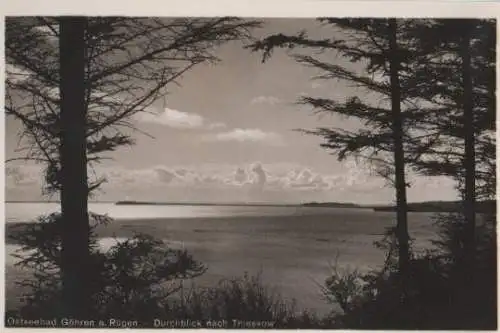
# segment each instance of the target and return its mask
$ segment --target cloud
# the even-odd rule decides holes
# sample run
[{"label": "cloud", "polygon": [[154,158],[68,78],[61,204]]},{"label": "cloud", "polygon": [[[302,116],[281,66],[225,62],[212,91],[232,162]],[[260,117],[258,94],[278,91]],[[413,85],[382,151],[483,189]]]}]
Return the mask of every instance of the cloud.
[{"label": "cloud", "polygon": [[[97,194],[96,200],[146,200],[190,202],[283,202],[332,201],[376,203],[391,202],[394,197],[393,189],[384,186],[384,181],[377,177],[349,171],[353,169],[349,164],[331,173],[321,173],[309,167],[288,163],[265,164],[258,162],[250,162],[244,165],[216,164],[204,164],[177,166],[169,166],[159,165],[141,169],[130,169],[118,166],[97,166],[96,170],[97,176],[105,176],[108,180]],[[32,165],[6,166],[6,200],[37,200],[43,180],[40,166]],[[410,201],[456,199],[453,180],[442,177],[417,178],[408,193]]]},{"label": "cloud", "polygon": [[155,114],[151,113],[139,113],[136,115],[136,119],[142,122],[152,123],[155,124],[168,126],[174,128],[187,129],[191,129],[203,127],[205,122],[204,118],[198,114],[185,112],[167,108],[164,108],[163,112]]},{"label": "cloud", "polygon": [[172,128],[183,129],[196,129],[203,128],[211,130],[227,127],[223,122],[210,122],[200,115],[199,114],[186,112],[168,108],[165,108],[161,113],[148,112],[150,113],[142,112],[135,115],[135,119],[140,122],[148,123],[167,126]]},{"label": "cloud", "polygon": [[158,177],[161,182],[167,183],[171,183],[177,176],[176,174],[168,170],[161,168],[159,168],[155,170],[157,173]]},{"label": "cloud", "polygon": [[234,181],[238,184],[243,184],[248,181],[248,175],[244,169],[240,167],[238,167],[234,175]]},{"label": "cloud", "polygon": [[278,104],[282,102],[281,99],[278,98],[273,96],[256,96],[258,97],[254,97],[251,101],[251,104],[267,104],[274,105]]},{"label": "cloud", "polygon": [[289,189],[296,190],[305,190],[326,191],[335,188],[335,184],[336,176],[328,175],[322,175],[311,170],[311,169],[305,167],[290,171],[284,178],[284,186]]},{"label": "cloud", "polygon": [[7,189],[22,187],[29,187],[36,186],[40,187],[42,185],[43,169],[37,166],[31,166],[26,165],[22,166],[5,166],[5,185]]},{"label": "cloud", "polygon": [[167,191],[171,189],[177,191],[195,191],[199,189],[208,189],[222,191],[234,191],[256,195],[261,192],[268,192],[288,194],[297,192],[297,195],[309,195],[306,193],[322,193],[326,196],[345,193],[358,194],[365,194],[372,193],[383,187],[383,180],[360,172],[350,172],[351,168],[344,168],[333,174],[320,173],[308,167],[292,164],[285,165],[279,164],[263,164],[259,162],[254,162],[239,166],[218,164],[207,166],[203,165],[170,167],[160,165],[144,169],[109,168],[98,170],[98,174],[106,176],[108,180],[105,188],[111,188],[134,192],[138,189],[157,191]]},{"label": "cloud", "polygon": [[297,176],[297,181],[301,183],[309,183],[314,176],[310,169],[304,168]]},{"label": "cloud", "polygon": [[259,188],[263,188],[266,185],[267,181],[267,177],[268,179],[266,172],[263,167],[260,163],[255,163],[251,168],[252,172],[256,175],[254,184]]},{"label": "cloud", "polygon": [[[258,161],[244,165],[215,165],[177,166],[170,167],[159,165],[141,169],[130,169],[118,166],[112,167],[97,167],[96,172],[98,177],[104,176],[108,181],[103,185],[103,190],[110,189],[120,192],[134,193],[138,188],[146,191],[150,189],[162,190],[171,188],[196,190],[201,188],[246,191],[277,191],[281,193],[298,191],[303,192],[343,192],[360,193],[374,191],[381,187],[383,182],[378,178],[356,173],[342,171],[336,174],[322,174],[307,167],[293,164],[263,164]],[[13,189],[41,187],[43,174],[41,166],[21,165],[6,167],[6,189]],[[433,179],[426,182],[426,188],[435,188],[441,183]]]},{"label": "cloud", "polygon": [[280,146],[284,144],[283,138],[279,134],[272,132],[266,132],[259,129],[246,129],[236,128],[230,131],[222,132],[218,133],[214,135],[206,137],[207,141],[216,141],[227,142],[231,141],[242,142],[248,142],[263,143]]}]

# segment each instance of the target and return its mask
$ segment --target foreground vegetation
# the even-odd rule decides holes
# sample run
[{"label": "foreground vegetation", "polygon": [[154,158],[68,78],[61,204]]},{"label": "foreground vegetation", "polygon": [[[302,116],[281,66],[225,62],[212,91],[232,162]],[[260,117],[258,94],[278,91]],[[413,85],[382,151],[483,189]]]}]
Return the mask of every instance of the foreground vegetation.
[{"label": "foreground vegetation", "polygon": [[[298,311],[293,300],[289,300],[265,286],[259,276],[247,276],[221,281],[217,286],[185,288],[183,282],[205,273],[205,266],[184,250],[175,250],[148,235],[138,234],[126,241],[119,242],[105,253],[100,250],[93,230],[97,225],[111,223],[107,217],[92,215],[94,227],[90,234],[93,269],[87,276],[92,282],[93,312],[87,321],[103,321],[107,325],[131,325],[135,327],[206,327],[214,324],[218,328],[346,328],[371,329],[496,329],[496,254],[495,213],[491,212],[477,228],[477,250],[474,280],[467,291],[461,288],[461,277],[467,269],[459,260],[463,247],[464,218],[458,213],[437,214],[435,221],[439,230],[439,240],[435,242],[435,247],[420,255],[412,255],[409,297],[401,303],[397,286],[397,240],[392,229],[388,229],[385,237],[374,245],[386,251],[386,258],[384,268],[366,273],[341,270],[334,266],[331,275],[321,287],[326,301],[332,305],[330,314],[322,316],[305,311]],[[27,320],[51,320],[65,317],[61,309],[60,250],[60,229],[62,221],[58,214],[40,218],[40,223],[29,225],[11,237],[24,246],[17,255],[20,260],[18,265],[35,271],[32,277],[17,283],[27,291],[21,308],[7,310],[5,326],[31,326]],[[70,325],[59,320],[58,326]],[[16,322],[14,318],[22,318],[25,322]],[[110,324],[110,317],[116,322]]]}]

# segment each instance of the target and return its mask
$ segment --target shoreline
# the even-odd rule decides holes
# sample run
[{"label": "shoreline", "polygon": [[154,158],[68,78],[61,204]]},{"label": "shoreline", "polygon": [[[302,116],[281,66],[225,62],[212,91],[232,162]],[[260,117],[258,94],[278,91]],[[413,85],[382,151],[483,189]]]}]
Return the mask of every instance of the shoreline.
[{"label": "shoreline", "polygon": [[[123,200],[119,201],[90,201],[89,204],[107,204],[115,206],[181,206],[204,207],[253,207],[286,208],[325,208],[348,209],[365,210],[375,212],[395,212],[396,209],[394,205],[389,203],[383,204],[361,204],[345,202],[316,202],[294,203],[271,203],[257,202],[225,203],[203,202],[170,202],[148,201]],[[434,201],[408,202],[407,212],[413,212],[446,213],[454,213],[462,211],[462,205],[461,201],[453,200],[455,201]],[[496,207],[496,200],[485,200],[476,202],[478,213],[489,212]],[[12,201],[6,200],[4,204],[59,204],[59,201]]]}]

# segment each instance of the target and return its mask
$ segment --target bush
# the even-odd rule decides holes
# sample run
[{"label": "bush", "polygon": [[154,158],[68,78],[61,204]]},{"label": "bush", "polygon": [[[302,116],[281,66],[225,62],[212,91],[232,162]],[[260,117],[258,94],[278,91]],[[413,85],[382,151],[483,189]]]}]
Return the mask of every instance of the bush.
[{"label": "bush", "polygon": [[[437,216],[435,222],[440,231],[438,240],[434,243],[437,249],[433,255],[441,263],[442,273],[446,278],[448,287],[453,298],[456,311],[457,321],[461,321],[466,327],[473,328],[491,329],[497,327],[497,257],[496,210],[494,209],[488,212],[478,215],[475,234],[475,249],[473,266],[464,265],[465,250],[464,246],[465,230],[465,219],[459,214],[442,214]],[[464,280],[468,277],[473,279]]]},{"label": "bush", "polygon": [[244,328],[236,325],[236,321],[243,322],[254,322],[265,321],[269,326],[260,328],[319,328],[327,325],[313,315],[307,312],[298,313],[294,300],[287,302],[277,293],[264,286],[260,274],[256,276],[249,276],[245,274],[242,278],[222,279],[216,287],[202,288],[192,288],[185,293],[183,298],[171,304],[169,310],[173,318],[185,318],[197,320],[225,320],[231,328]]},{"label": "bush", "polygon": [[[171,249],[162,241],[147,235],[137,234],[125,241],[118,242],[105,253],[100,250],[94,230],[97,225],[110,223],[108,217],[92,214],[91,219],[93,223],[90,233],[90,257],[91,266],[86,277],[92,282],[91,290],[94,307],[92,317],[97,318],[136,319],[149,321],[151,317],[162,314],[165,302],[181,288],[181,280],[194,278],[204,273],[205,267],[194,259],[184,250]],[[28,290],[24,296],[25,305],[19,310],[19,315],[26,319],[33,318],[55,318],[61,313],[61,273],[60,269],[61,243],[60,233],[62,221],[59,213],[39,218],[38,223],[29,226],[11,237],[21,244],[22,248],[15,255],[21,260],[15,265],[30,269],[34,274],[31,278],[18,282],[18,286]]]},{"label": "bush", "polygon": [[[436,220],[439,226],[438,239],[435,243],[436,248],[418,256],[412,254],[410,262],[410,275],[407,287],[407,298],[402,302],[400,290],[398,290],[397,247],[396,239],[391,236],[393,230],[389,230],[385,238],[375,246],[386,250],[386,260],[383,268],[363,274],[356,271],[340,271],[335,269],[326,281],[323,291],[328,301],[340,305],[342,312],[336,314],[333,318],[338,328],[363,329],[496,329],[497,306],[496,301],[496,217],[492,215],[483,216],[482,223],[478,224],[477,230],[475,267],[459,267],[463,253],[463,220],[459,214],[439,214]],[[468,274],[474,268],[474,280],[464,289],[462,274]]]}]

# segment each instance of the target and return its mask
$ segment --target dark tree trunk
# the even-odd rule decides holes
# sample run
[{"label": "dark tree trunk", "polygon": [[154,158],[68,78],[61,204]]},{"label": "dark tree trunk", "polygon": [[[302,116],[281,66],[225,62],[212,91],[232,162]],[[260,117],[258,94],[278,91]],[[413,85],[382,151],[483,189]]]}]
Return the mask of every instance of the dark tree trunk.
[{"label": "dark tree trunk", "polygon": [[465,175],[464,214],[466,222],[465,230],[464,251],[464,270],[469,272],[473,271],[475,244],[475,231],[476,207],[475,203],[476,199],[475,188],[475,143],[474,124],[472,87],[471,68],[470,43],[470,23],[463,20],[463,34],[461,44],[463,99],[464,138],[465,152],[464,165]]},{"label": "dark tree trunk", "polygon": [[402,282],[403,294],[406,290],[406,281],[409,275],[409,241],[407,219],[407,204],[406,191],[405,168],[403,142],[403,125],[401,109],[401,96],[399,74],[400,66],[400,62],[397,41],[397,24],[396,19],[389,19],[389,26],[390,77],[391,93],[392,115],[392,129],[394,145],[395,176],[397,223],[396,231],[398,242],[398,261],[399,269]]},{"label": "dark tree trunk", "polygon": [[84,35],[86,24],[86,19],[82,17],[65,17],[60,20],[60,62],[61,128],[61,141],[60,145],[61,163],[61,189],[60,194],[63,229],[62,234],[62,263],[63,303],[65,315],[75,318],[84,318],[88,316],[88,310],[90,305],[88,287],[89,238],[88,197],[86,143],[85,129],[86,125],[85,92],[85,48]]}]

